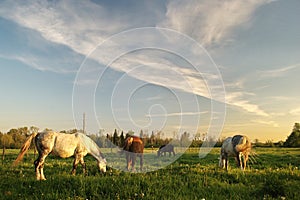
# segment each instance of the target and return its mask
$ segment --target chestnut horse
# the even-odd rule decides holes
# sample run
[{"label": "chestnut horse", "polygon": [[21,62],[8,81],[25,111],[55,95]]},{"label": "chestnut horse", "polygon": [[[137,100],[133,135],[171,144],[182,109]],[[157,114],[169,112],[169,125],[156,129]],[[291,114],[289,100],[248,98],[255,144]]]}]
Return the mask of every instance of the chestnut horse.
[{"label": "chestnut horse", "polygon": [[34,161],[36,176],[36,180],[46,180],[43,172],[44,162],[46,157],[51,153],[62,158],[67,158],[73,156],[75,157],[73,164],[72,174],[75,175],[78,162],[82,165],[84,174],[86,171],[86,166],[83,158],[88,154],[92,155],[96,159],[98,163],[99,170],[106,173],[106,161],[101,152],[97,144],[89,137],[82,133],[69,134],[53,132],[54,131],[45,131],[47,132],[35,133],[31,134],[28,139],[24,143],[18,156],[14,163],[15,166],[19,161],[21,161],[25,153],[26,153],[30,146],[32,139],[35,138],[35,143],[37,150],[39,154],[38,159]]},{"label": "chestnut horse", "polygon": [[[222,145],[220,155],[219,166],[228,170],[228,157],[231,156],[235,157],[238,166],[243,170],[245,170],[247,161],[248,160],[251,149],[251,143],[248,137],[244,135],[235,135],[234,137],[230,137],[226,138]],[[242,156],[243,158],[243,164],[242,161]]]},{"label": "chestnut horse", "polygon": [[124,149],[126,155],[127,167],[126,167],[129,172],[130,168],[131,165],[131,171],[135,171],[134,167],[135,165],[136,157],[139,157],[140,159],[140,171],[142,171],[143,167],[143,154],[144,146],[143,142],[139,137],[135,136],[130,136],[126,138],[124,148],[123,146],[123,151]]},{"label": "chestnut horse", "polygon": [[157,155],[158,157],[164,155],[166,155],[166,152],[169,152],[169,155],[170,157],[172,152],[175,157],[175,155],[174,146],[171,144],[166,144],[168,145],[164,145],[160,146],[158,152],[157,150]]}]

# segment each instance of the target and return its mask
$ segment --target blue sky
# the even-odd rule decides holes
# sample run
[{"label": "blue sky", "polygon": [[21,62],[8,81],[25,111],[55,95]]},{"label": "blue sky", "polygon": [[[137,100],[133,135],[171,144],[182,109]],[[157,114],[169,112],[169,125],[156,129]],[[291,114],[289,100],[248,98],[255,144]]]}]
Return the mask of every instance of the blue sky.
[{"label": "blue sky", "polygon": [[300,120],[300,95],[299,91],[300,53],[300,28],[298,24],[300,17],[300,2],[296,0],[286,0],[176,1],[122,1],[0,1],[0,83],[1,99],[0,131],[5,132],[12,128],[35,125],[41,129],[52,128],[58,131],[82,126],[82,113],[86,112],[86,124],[88,133],[94,133],[101,129],[111,133],[115,128],[126,131],[131,130],[137,132],[141,129],[148,132],[161,130],[167,135],[175,136],[187,130],[193,134],[197,132],[226,136],[238,133],[246,134],[253,139],[278,141],[285,140],[290,133],[294,124]]}]

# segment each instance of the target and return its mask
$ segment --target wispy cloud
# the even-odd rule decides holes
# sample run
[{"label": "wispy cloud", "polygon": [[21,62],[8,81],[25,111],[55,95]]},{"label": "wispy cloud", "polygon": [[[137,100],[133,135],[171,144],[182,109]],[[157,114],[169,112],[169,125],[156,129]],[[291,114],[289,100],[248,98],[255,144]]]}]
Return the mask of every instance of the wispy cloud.
[{"label": "wispy cloud", "polygon": [[[111,15],[110,21],[102,19],[108,19],[109,14],[107,10],[103,9],[100,5],[92,3],[91,1],[76,1],[76,4],[72,1],[58,1],[54,2],[48,1],[40,1],[29,0],[21,2],[23,4],[13,1],[4,1],[1,3],[0,14],[3,17],[14,21],[23,26],[40,32],[43,37],[48,40],[56,43],[63,44],[70,47],[77,52],[86,55],[95,47],[95,42],[99,43],[103,41],[103,39],[126,25],[121,22],[114,21]],[[112,21],[115,23],[108,23]]]},{"label": "wispy cloud", "polygon": [[292,65],[286,66],[276,69],[260,71],[258,71],[258,74],[263,78],[271,77],[272,78],[280,77],[284,76],[288,73],[295,69],[300,69],[300,63],[296,63],[298,64],[294,64]]},{"label": "wispy cloud", "polygon": [[244,92],[230,92],[232,93],[227,93],[226,97],[226,101],[228,104],[236,106],[245,110],[248,112],[258,115],[266,117],[270,115],[263,110],[257,105],[248,101]]},{"label": "wispy cloud", "polygon": [[273,121],[259,120],[252,120],[252,122],[261,124],[270,126],[270,125],[276,128],[280,126],[275,122]]},{"label": "wispy cloud", "polygon": [[170,117],[185,116],[191,116],[196,115],[196,116],[205,114],[209,113],[206,111],[202,111],[204,112],[179,112],[175,113],[159,114],[149,114],[145,116],[148,117]]},{"label": "wispy cloud", "polygon": [[169,27],[184,33],[194,38],[203,45],[207,47],[214,45],[221,45],[234,39],[233,32],[236,27],[247,24],[255,10],[260,6],[272,1],[269,0],[248,0],[244,1],[236,0],[225,1],[215,0],[207,1],[204,3],[197,0],[189,1],[188,2],[179,0],[175,0],[170,2],[167,8],[166,20],[159,25]]},{"label": "wispy cloud", "polygon": [[[117,71],[125,72],[133,78],[168,88],[176,89],[226,103],[225,101],[214,92],[221,88],[218,78],[209,67],[203,69],[200,73],[192,67],[186,67],[176,59],[172,61],[167,57],[161,56],[151,57],[153,53],[145,52],[132,56],[127,54],[125,59],[119,59],[114,63],[109,63],[116,58],[110,56],[132,50],[128,43],[133,42],[142,43],[146,41],[135,39],[142,38],[152,42],[153,46],[159,46],[168,49],[170,44],[176,44],[170,47],[184,54],[182,47],[192,49],[190,58],[198,65],[206,66],[210,60],[205,58],[206,54],[202,53],[200,58],[193,50],[196,45],[189,46],[184,40],[178,43],[177,38],[165,36],[163,30],[161,35],[157,35],[146,32],[142,36],[138,35],[122,38],[114,43],[107,43],[105,50],[92,55],[88,54],[100,43],[113,34],[131,27],[131,19],[116,18],[100,5],[89,1],[62,1],[54,2],[44,1],[40,2],[28,0],[20,4],[14,1],[4,1],[0,3],[0,16],[13,21],[24,27],[37,31],[45,40],[66,46],[82,55],[88,55],[100,64],[107,65]],[[235,28],[248,23],[256,8],[271,1],[269,0],[253,0],[241,1],[237,0],[227,1],[220,1],[214,0],[201,3],[194,1],[171,1],[167,6],[166,18],[162,21],[152,22],[156,25],[174,29],[190,36],[206,47],[223,44],[233,39]],[[249,112],[264,116],[269,115],[257,106],[245,99],[245,93],[228,92],[226,102]],[[94,84],[98,79],[95,73],[86,72],[85,79],[79,80],[82,85]],[[19,57],[24,61],[42,71],[36,60]],[[137,66],[147,66],[143,68],[134,68]],[[135,24],[140,27],[144,24]]]},{"label": "wispy cloud", "polygon": [[298,108],[296,108],[289,111],[290,114],[293,115],[297,115],[295,116],[300,115],[300,107]]}]

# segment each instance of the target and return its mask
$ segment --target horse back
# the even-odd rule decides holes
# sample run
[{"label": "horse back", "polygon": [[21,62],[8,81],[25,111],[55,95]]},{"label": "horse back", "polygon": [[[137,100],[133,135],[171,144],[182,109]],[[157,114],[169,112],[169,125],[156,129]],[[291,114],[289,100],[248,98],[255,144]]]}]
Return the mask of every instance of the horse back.
[{"label": "horse back", "polygon": [[162,145],[159,149],[159,151],[164,152],[173,152],[174,150],[174,146],[172,144],[168,144],[166,145]]},{"label": "horse back", "polygon": [[130,152],[139,153],[143,153],[144,147],[143,141],[138,137],[136,136],[132,136],[128,137],[125,141],[125,145],[123,149]]},{"label": "horse back", "polygon": [[77,134],[70,134],[58,133],[50,131],[46,131],[48,132],[42,132],[37,135],[35,139],[36,139],[36,145],[39,152],[40,153],[47,153],[45,154],[51,153],[59,157],[65,158],[73,156],[76,152],[80,152],[84,155],[88,154],[82,144],[81,146],[80,140]]}]

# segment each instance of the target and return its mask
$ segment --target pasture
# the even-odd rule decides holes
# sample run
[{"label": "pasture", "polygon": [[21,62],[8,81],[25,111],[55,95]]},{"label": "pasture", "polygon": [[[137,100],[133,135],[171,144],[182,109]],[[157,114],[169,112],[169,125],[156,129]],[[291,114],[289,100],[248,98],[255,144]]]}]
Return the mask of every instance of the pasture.
[{"label": "pasture", "polygon": [[[62,159],[51,156],[47,157],[44,170],[47,180],[45,181],[36,181],[33,162],[34,158],[33,151],[30,150],[18,167],[11,167],[12,162],[17,156],[20,150],[7,150],[7,154],[4,161],[0,166],[0,199],[74,199],[78,200],[93,199],[300,199],[300,149],[296,148],[258,148],[254,149],[258,157],[255,162],[250,162],[245,172],[243,172],[235,166],[235,161],[231,158],[229,162],[229,172],[218,168],[219,148],[215,148],[204,158],[199,160],[198,153],[198,149],[190,149],[172,164],[164,168],[154,171],[146,173],[127,173],[120,170],[109,168],[106,174],[99,174],[96,162],[93,157],[89,156],[85,158],[89,175],[85,176],[81,173],[82,169],[79,165],[76,176],[69,175],[71,174],[73,158]],[[157,158],[156,153],[146,148],[145,155],[157,159],[162,163],[169,161],[174,157],[168,157]],[[114,162],[113,165],[126,165],[124,155]],[[104,152],[109,161],[110,150]]]}]

